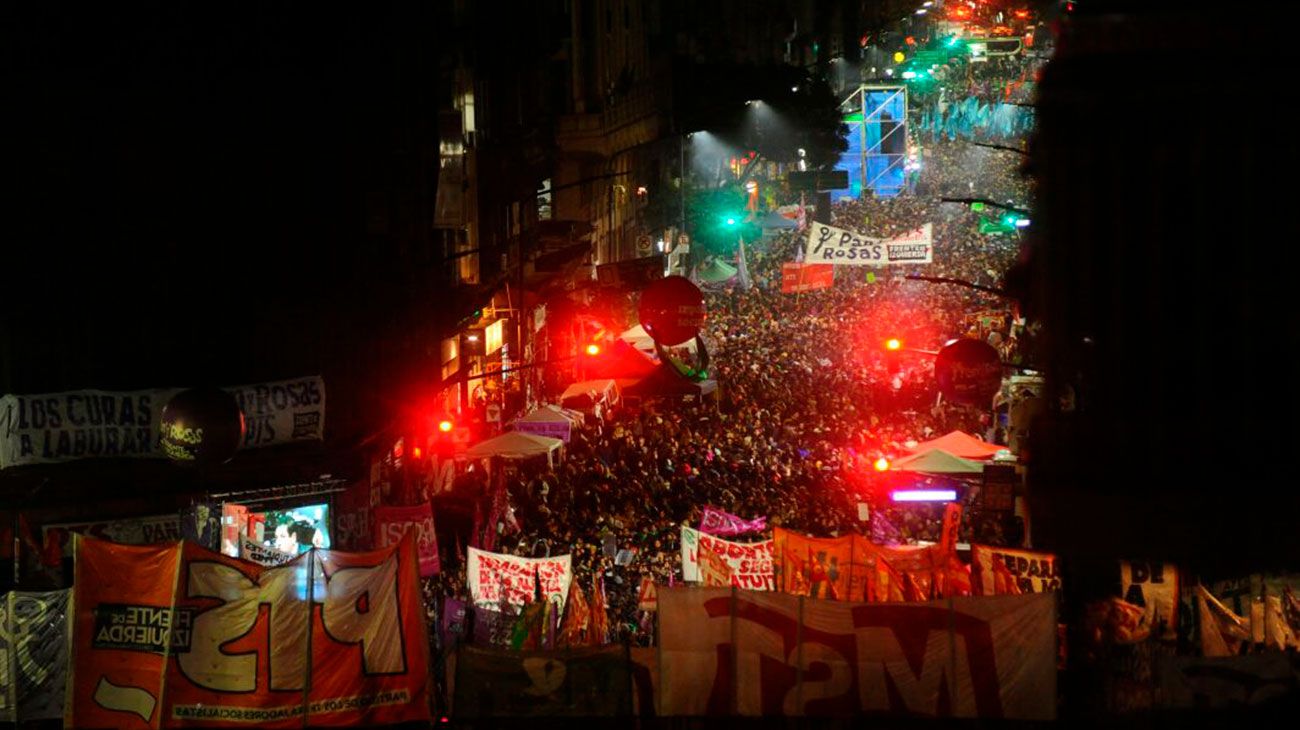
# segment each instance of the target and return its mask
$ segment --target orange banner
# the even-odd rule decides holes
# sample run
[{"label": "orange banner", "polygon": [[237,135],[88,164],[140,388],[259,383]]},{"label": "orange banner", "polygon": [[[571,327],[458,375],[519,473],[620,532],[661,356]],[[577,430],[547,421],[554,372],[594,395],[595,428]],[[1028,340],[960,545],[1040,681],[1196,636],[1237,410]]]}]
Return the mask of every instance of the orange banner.
[{"label": "orange banner", "polygon": [[773,537],[774,562],[777,584],[781,590],[790,594],[840,600],[860,600],[865,594],[865,582],[867,575],[864,562],[854,571],[854,539],[851,535],[839,538],[815,538],[775,527]]},{"label": "orange banner", "polygon": [[161,727],[159,709],[170,637],[173,598],[180,567],[179,542],[168,546],[126,546],[76,535],[72,626],[74,651],[68,678],[69,701],[65,707],[65,727],[114,728],[132,730]]},{"label": "orange banner", "polygon": [[[778,590],[796,595],[854,601],[884,600],[877,597],[891,594],[893,590],[903,591],[905,577],[910,577],[915,592],[919,591],[928,599],[936,593],[934,586],[943,584],[944,567],[954,558],[946,559],[939,546],[879,546],[862,536],[852,535],[835,538],[816,538],[774,527],[773,540],[774,565]],[[884,562],[900,576],[898,586],[890,587],[880,576],[889,574]]]},{"label": "orange banner", "polygon": [[136,549],[93,539],[78,539],[74,593],[73,662],[66,727],[164,728],[187,727],[285,727],[373,725],[428,720],[428,649],[414,535],[409,532],[398,545],[367,553],[312,550],[281,566],[266,567],[224,556],[188,542]]},{"label": "orange banner", "polygon": [[971,557],[973,581],[976,595],[986,595],[1038,593],[1060,590],[1061,581],[1057,557],[1049,553],[972,544]]}]

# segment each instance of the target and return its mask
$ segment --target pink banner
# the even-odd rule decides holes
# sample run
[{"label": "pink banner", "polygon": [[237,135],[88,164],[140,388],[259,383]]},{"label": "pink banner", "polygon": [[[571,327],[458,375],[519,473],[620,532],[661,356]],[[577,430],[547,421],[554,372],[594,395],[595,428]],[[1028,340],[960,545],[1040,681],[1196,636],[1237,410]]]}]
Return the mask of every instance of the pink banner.
[{"label": "pink banner", "polygon": [[376,532],[375,544],[377,548],[385,548],[399,543],[404,533],[412,526],[416,527],[420,574],[424,578],[440,573],[440,560],[431,506],[428,502],[413,506],[382,506],[374,508],[373,513]]},{"label": "pink banner", "polygon": [[735,515],[710,507],[705,507],[700,526],[700,531],[708,534],[729,536],[742,534],[750,532],[761,532],[767,528],[766,516],[761,516],[751,520],[746,520]]}]

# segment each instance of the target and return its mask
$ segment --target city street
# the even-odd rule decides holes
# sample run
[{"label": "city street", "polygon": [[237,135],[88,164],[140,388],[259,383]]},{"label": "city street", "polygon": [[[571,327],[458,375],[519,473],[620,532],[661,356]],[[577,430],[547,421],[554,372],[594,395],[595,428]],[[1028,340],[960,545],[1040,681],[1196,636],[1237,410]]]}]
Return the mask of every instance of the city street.
[{"label": "city street", "polygon": [[849,723],[1240,727],[1300,712],[1300,498],[1289,477],[1299,308],[1283,303],[1299,237],[1286,186],[1267,181],[1300,160],[1284,111],[1246,125],[1199,106],[1272,94],[1281,63],[1267,49],[1258,73],[1187,69],[1184,58],[1285,47],[1247,18],[1207,19],[1175,3],[974,0],[907,2],[573,0],[520,3],[434,1],[351,8],[24,9],[16,14],[14,176],[6,315],[0,318],[0,580],[0,724],[78,728],[462,726],[847,727]]}]

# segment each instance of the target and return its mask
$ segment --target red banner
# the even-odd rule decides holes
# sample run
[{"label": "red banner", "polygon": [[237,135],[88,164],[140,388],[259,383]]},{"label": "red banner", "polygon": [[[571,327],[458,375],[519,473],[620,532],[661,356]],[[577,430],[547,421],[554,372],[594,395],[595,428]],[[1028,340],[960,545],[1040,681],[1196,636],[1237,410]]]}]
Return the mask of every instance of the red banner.
[{"label": "red banner", "polygon": [[782,293],[795,293],[829,288],[833,285],[834,273],[834,264],[814,264],[784,263],[782,267]]},{"label": "red banner", "polygon": [[374,518],[376,529],[375,545],[381,548],[397,544],[408,530],[414,528],[417,533],[420,575],[426,577],[438,574],[440,570],[440,561],[433,517],[430,504],[426,502],[415,506],[383,506],[374,508]]},{"label": "red banner", "polygon": [[313,550],[284,565],[268,568],[209,551],[190,542],[134,548],[92,539],[77,540],[71,665],[65,727],[110,727],[128,730],[192,727],[252,727],[353,726],[428,721],[428,645],[413,534],[389,549],[365,553]]},{"label": "red banner", "polygon": [[1053,721],[1056,707],[1056,600],[1048,594],[954,599],[949,602],[870,604],[814,600],[773,592],[751,592],[728,588],[661,588],[659,596],[660,638],[658,715],[855,716],[873,713]]}]

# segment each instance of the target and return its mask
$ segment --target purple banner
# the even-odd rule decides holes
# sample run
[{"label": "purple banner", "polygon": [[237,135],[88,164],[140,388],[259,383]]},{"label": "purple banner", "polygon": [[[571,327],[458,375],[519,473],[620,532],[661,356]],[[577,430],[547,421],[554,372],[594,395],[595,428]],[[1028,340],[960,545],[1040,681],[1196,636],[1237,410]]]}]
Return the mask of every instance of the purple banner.
[{"label": "purple banner", "polygon": [[700,525],[700,531],[709,534],[723,536],[729,536],[742,534],[750,532],[760,532],[767,529],[766,516],[761,516],[751,520],[746,520],[735,515],[710,507],[706,507],[703,514]]}]

